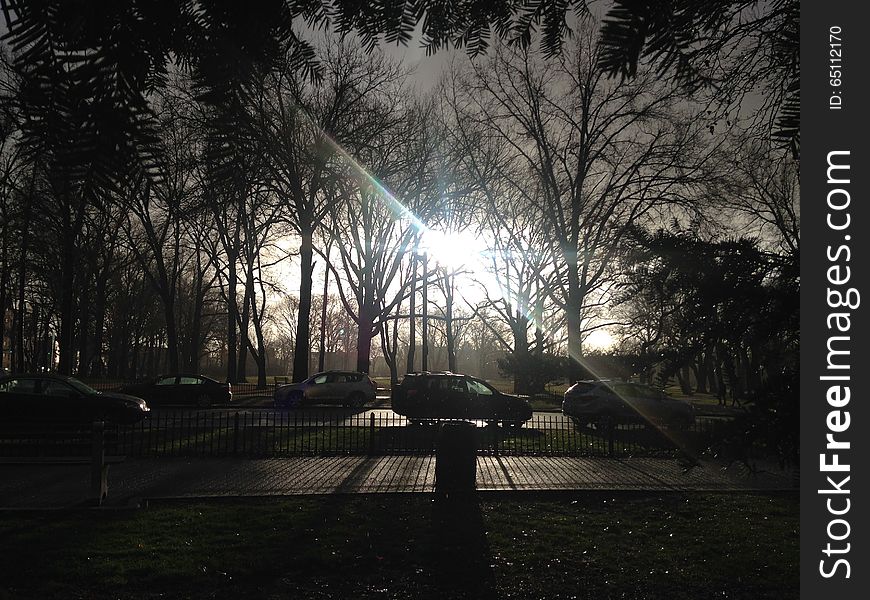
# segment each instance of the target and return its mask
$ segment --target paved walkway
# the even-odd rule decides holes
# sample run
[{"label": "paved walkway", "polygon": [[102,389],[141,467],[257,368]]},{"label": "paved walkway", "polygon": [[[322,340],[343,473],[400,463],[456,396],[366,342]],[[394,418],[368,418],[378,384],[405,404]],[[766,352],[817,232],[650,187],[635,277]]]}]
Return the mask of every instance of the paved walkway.
[{"label": "paved walkway", "polygon": [[[300,457],[261,459],[133,459],[110,468],[108,506],[126,506],[150,498],[251,496],[272,496],[308,494],[403,492],[431,492],[435,488],[435,457],[406,455],[375,457],[356,456],[334,457]],[[683,490],[786,490],[798,488],[795,474],[774,469],[751,471],[741,464],[723,465],[706,462],[687,471],[674,459],[634,458],[627,459],[512,456],[480,456],[477,460],[477,489],[482,490]],[[88,466],[52,466],[0,465],[0,508],[66,507],[84,504],[88,495],[90,472]]]}]

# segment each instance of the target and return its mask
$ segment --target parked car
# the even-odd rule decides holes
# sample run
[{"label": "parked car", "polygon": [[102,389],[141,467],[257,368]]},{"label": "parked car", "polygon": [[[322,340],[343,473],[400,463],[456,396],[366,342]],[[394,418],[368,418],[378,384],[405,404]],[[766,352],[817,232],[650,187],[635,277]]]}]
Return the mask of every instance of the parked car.
[{"label": "parked car", "polygon": [[688,402],[670,397],[663,391],[643,384],[605,380],[588,380],[578,382],[566,390],[562,406],[562,412],[571,418],[578,427],[583,427],[590,423],[599,425],[620,422],[640,422],[677,427],[686,427],[695,422],[695,408]]},{"label": "parked car", "polygon": [[496,421],[508,426],[518,426],[532,417],[532,410],[528,402],[522,398],[502,393],[483,380],[466,375],[448,372],[409,373],[393,392],[392,403],[393,411],[406,417],[413,422],[418,422],[445,419],[460,419]]},{"label": "parked car", "polygon": [[364,373],[353,371],[342,371],[334,370],[314,374],[303,382],[285,385],[278,388],[274,395],[274,403],[277,408],[286,408],[297,407],[308,404],[338,404],[343,406],[362,407],[365,403],[374,401],[377,387],[375,382]]},{"label": "parked car", "polygon": [[222,383],[207,377],[196,374],[177,374],[175,375],[164,375],[143,383],[129,384],[121,387],[120,391],[142,397],[148,401],[152,406],[166,405],[192,404],[200,408],[207,408],[214,404],[224,404],[232,401],[232,392],[230,383]]},{"label": "parked car", "polygon": [[120,393],[99,392],[74,378],[51,374],[41,373],[37,374],[19,374],[0,377],[0,418],[4,422],[27,421],[77,421],[86,422],[102,420],[120,424],[128,424],[138,422],[146,417],[150,409],[142,398]]}]

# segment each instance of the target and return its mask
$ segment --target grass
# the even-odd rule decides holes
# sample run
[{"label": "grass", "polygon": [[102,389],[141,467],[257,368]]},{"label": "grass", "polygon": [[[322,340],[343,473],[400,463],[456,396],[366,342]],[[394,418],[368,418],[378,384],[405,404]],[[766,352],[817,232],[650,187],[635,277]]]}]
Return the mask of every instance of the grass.
[{"label": "grass", "polygon": [[467,500],[437,500],[431,495],[361,495],[157,504],[135,512],[7,513],[0,515],[0,560],[5,574],[0,581],[0,598],[286,598],[707,598],[793,598],[798,594],[798,501],[796,495],[753,495],[679,494],[647,495],[580,492],[561,496],[481,496]]}]

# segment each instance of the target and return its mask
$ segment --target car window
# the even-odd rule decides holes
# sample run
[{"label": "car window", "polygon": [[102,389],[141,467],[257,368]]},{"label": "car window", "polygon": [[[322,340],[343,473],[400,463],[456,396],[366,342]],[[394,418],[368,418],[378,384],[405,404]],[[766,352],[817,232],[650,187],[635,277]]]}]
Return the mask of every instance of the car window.
[{"label": "car window", "polygon": [[467,380],[469,389],[472,393],[476,393],[482,395],[493,395],[493,390],[486,385],[482,382],[472,379]]},{"label": "car window", "polygon": [[100,393],[89,386],[73,378],[69,378],[66,382],[75,389],[84,394],[98,394]]},{"label": "car window", "polygon": [[179,385],[198,385],[202,383],[202,379],[197,377],[183,376],[179,378]]},{"label": "car window", "polygon": [[455,392],[459,392],[464,393],[468,391],[468,387],[464,378],[458,378],[452,377],[448,378],[449,386],[450,391]]},{"label": "car window", "polygon": [[0,384],[0,392],[19,393],[27,393],[32,394],[36,393],[36,380],[32,379],[14,379]]},{"label": "car window", "polygon": [[573,389],[577,393],[588,393],[593,392],[595,388],[594,384],[582,382],[578,382]]},{"label": "car window", "polygon": [[660,399],[661,395],[659,391],[649,387],[642,385],[635,385],[631,387],[633,387],[635,396],[639,398],[656,399]]},{"label": "car window", "polygon": [[362,380],[362,374],[356,373],[352,373],[354,374],[347,374],[346,373],[345,378],[347,382],[358,382]]},{"label": "car window", "polygon": [[605,386],[621,398],[627,399],[636,397],[636,393],[633,386],[623,383],[612,383]]},{"label": "car window", "polygon": [[174,385],[176,381],[176,377],[172,376],[174,377],[166,377],[158,379],[156,383],[156,385]]},{"label": "car window", "polygon": [[314,378],[312,381],[313,384],[322,384],[326,383],[328,379],[328,375],[324,374]]},{"label": "car window", "polygon": [[406,376],[400,381],[399,385],[404,388],[411,389],[417,389],[422,385],[425,389],[427,381],[422,380],[418,377]]},{"label": "car window", "polygon": [[58,397],[71,397],[77,395],[77,394],[73,388],[65,383],[60,381],[50,380],[43,380],[41,388],[43,394],[46,395]]},{"label": "car window", "polygon": [[[439,392],[466,390],[464,383],[461,379],[444,377],[432,377],[427,380],[426,387],[431,390]],[[460,389],[459,383],[463,384]]]},{"label": "car window", "polygon": [[348,380],[348,376],[344,374],[331,374],[329,378],[329,383],[343,383]]}]

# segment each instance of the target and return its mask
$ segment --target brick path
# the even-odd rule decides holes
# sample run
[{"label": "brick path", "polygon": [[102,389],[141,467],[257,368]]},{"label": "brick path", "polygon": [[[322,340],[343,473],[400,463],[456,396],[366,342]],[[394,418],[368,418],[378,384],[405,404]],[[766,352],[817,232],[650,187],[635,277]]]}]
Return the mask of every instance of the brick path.
[{"label": "brick path", "polygon": [[[248,496],[272,496],[306,494],[403,492],[430,492],[434,490],[435,457],[406,455],[374,457],[355,456],[335,457],[301,457],[262,459],[139,459],[113,466],[110,471],[108,506],[126,506],[143,498]],[[726,467],[707,462],[686,472],[674,459],[639,458],[625,459],[597,458],[480,456],[477,460],[477,489],[482,490],[560,490],[583,489],[608,490],[795,490],[798,482],[792,473],[772,469],[753,473],[737,463]],[[80,505],[88,498],[90,467],[3,465],[0,469],[0,508],[47,507],[64,507]]]}]

